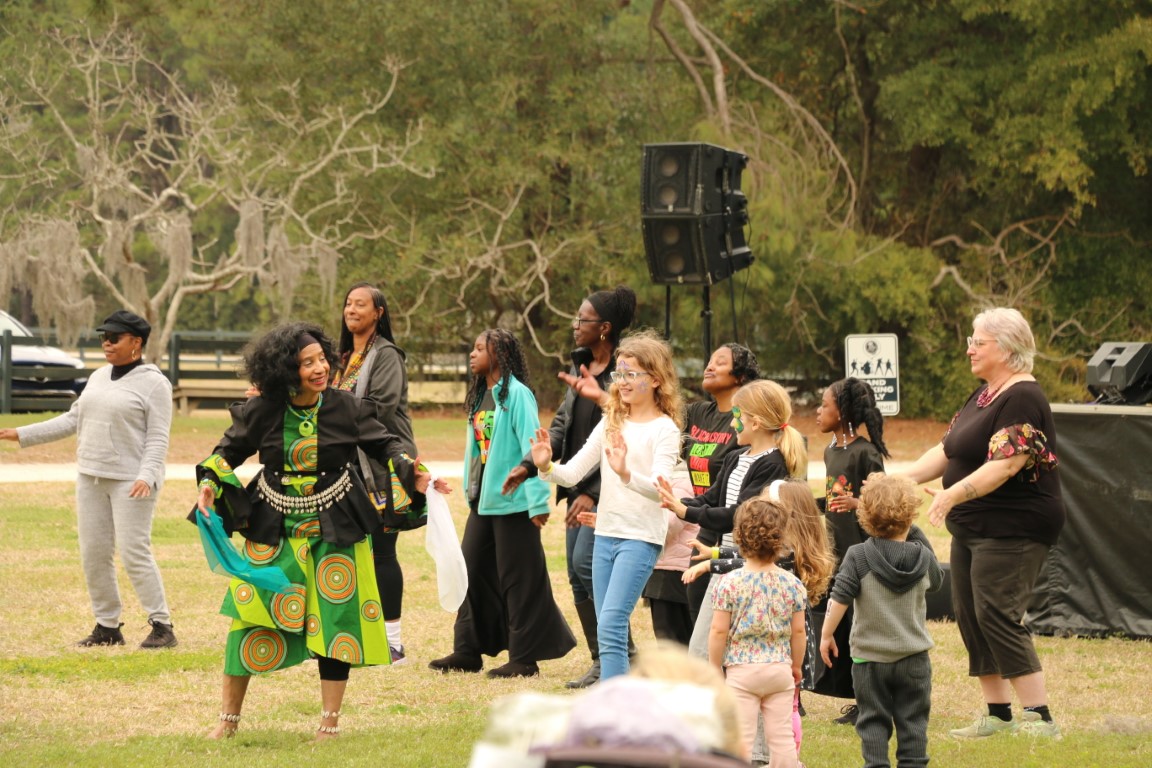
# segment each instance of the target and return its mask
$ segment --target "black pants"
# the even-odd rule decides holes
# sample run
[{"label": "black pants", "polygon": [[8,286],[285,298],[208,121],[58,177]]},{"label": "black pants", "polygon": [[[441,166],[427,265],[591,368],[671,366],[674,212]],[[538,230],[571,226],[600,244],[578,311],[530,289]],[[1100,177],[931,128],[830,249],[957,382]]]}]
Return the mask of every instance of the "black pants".
[{"label": "black pants", "polygon": [[480,515],[473,506],[466,524],[462,545],[469,581],[466,597],[459,610],[454,629],[454,651],[474,655],[496,655],[508,649],[510,662],[527,663],[562,657],[576,645],[576,641],[553,597],[540,531],[525,512],[499,515]]},{"label": "black pants", "polygon": [[661,570],[654,570],[645,588],[643,595],[649,602],[654,633],[657,639],[674,641],[686,647],[689,643],[694,625],[689,612],[687,585],[682,583],[682,571]]},{"label": "black pants", "polygon": [[403,574],[396,551],[399,532],[378,530],[372,534],[372,544],[374,568],[385,622],[401,619],[404,582]]}]

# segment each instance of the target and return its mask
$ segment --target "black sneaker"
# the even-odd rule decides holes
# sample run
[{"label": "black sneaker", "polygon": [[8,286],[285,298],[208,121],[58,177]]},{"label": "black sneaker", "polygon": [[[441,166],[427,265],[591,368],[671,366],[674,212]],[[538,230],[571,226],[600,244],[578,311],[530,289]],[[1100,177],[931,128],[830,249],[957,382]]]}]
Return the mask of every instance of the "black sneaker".
[{"label": "black sneaker", "polygon": [[394,666],[408,663],[403,645],[397,647],[391,646],[390,648],[391,664]]},{"label": "black sneaker", "polygon": [[121,623],[115,628],[109,628],[97,623],[92,631],[90,635],[78,642],[76,646],[83,647],[124,645],[125,641],[120,629],[124,625]]},{"label": "black sneaker", "polygon": [[534,662],[522,663],[510,661],[502,666],[491,670],[487,672],[487,678],[502,678],[531,677],[539,675],[539,670],[538,665]]},{"label": "black sneaker", "polygon": [[855,725],[858,717],[858,706],[854,704],[849,704],[841,708],[841,717],[836,718],[832,721],[837,724],[846,725]]},{"label": "black sneaker", "polygon": [[454,652],[448,656],[429,662],[429,668],[443,673],[452,672],[468,672],[475,673],[481,671],[483,664],[481,657],[458,652]]},{"label": "black sneaker", "polygon": [[174,634],[172,625],[163,623],[149,619],[148,622],[152,627],[151,632],[140,645],[140,649],[157,649],[177,646],[177,640]]}]

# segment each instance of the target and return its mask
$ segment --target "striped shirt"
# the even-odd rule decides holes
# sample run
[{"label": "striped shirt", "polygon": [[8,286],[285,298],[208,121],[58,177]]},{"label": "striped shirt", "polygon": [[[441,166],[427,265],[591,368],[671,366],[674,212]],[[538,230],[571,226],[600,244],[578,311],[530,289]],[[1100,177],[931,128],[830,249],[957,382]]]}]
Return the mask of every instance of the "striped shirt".
[{"label": "striped shirt", "polygon": [[[752,464],[762,457],[772,452],[776,448],[771,448],[758,454],[746,453],[738,457],[736,465],[728,477],[728,484],[726,490],[725,506],[733,507],[737,505],[746,475]],[[736,546],[731,532],[722,535],[721,542],[722,546]]]}]

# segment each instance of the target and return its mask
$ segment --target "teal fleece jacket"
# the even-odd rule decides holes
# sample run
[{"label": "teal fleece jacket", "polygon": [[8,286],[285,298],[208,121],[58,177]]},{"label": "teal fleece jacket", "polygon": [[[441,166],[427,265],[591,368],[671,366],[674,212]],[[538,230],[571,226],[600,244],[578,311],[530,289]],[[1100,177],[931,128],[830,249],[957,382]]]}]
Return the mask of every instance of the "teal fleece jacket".
[{"label": "teal fleece jacket", "polygon": [[[547,484],[537,477],[529,477],[511,495],[501,495],[501,488],[508,473],[518,465],[531,448],[531,438],[540,426],[537,403],[531,390],[516,378],[510,378],[506,402],[500,404],[501,383],[497,383],[493,390],[493,398],[496,403],[491,440],[477,512],[482,515],[500,515],[528,511],[531,517],[550,513],[550,490]],[[464,478],[470,477],[472,462],[480,460],[480,449],[469,423],[464,465]]]}]

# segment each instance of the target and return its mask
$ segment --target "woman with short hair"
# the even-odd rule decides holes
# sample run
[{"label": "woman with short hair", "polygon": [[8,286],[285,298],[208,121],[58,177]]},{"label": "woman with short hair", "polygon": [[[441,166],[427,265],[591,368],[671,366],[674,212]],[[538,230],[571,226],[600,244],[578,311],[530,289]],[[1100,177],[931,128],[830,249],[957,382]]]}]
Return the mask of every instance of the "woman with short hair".
[{"label": "woman with short hair", "polygon": [[[981,738],[1008,732],[1060,739],[1060,730],[1049,713],[1044,674],[1031,637],[1022,622],[1037,577],[1066,520],[1058,472],[1055,429],[1050,405],[1031,372],[1036,349],[1032,331],[1020,311],[998,307],[977,314],[966,348],[972,374],[986,382],[972,393],[952,421],[942,441],[919,458],[906,474],[920,484],[942,476],[943,490],[926,489],[933,499],[926,515],[934,525],[945,524],[952,536],[950,560],[953,608],[969,658],[969,676],[978,677],[987,711],[971,725],[950,731],[955,738]],[[1014,693],[1024,709],[1019,719],[1013,717],[1011,703]]]}]

